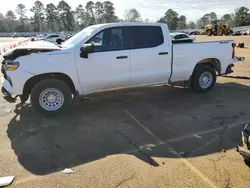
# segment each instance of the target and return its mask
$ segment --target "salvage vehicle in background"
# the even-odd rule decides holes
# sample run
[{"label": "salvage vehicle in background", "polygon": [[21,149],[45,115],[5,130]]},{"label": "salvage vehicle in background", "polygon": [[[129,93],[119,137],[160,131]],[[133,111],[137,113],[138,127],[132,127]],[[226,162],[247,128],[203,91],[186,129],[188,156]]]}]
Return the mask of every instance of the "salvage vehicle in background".
[{"label": "salvage vehicle in background", "polygon": [[232,36],[241,36],[242,35],[242,31],[240,30],[234,32],[233,31]]},{"label": "salvage vehicle in background", "polygon": [[18,34],[17,33],[14,33],[10,36],[14,38],[18,37]]},{"label": "salvage vehicle in background", "polygon": [[244,30],[243,32],[242,30],[242,35],[249,35],[249,31],[248,30]]},{"label": "salvage vehicle in background", "polygon": [[229,35],[233,33],[232,29],[227,25],[229,24],[223,24],[222,20],[213,20],[211,23],[211,24],[206,25],[203,32],[207,34],[207,36],[210,36],[215,35],[213,36],[219,35],[217,36]]},{"label": "salvage vehicle in background", "polygon": [[195,42],[196,39],[195,36],[191,36],[187,34],[181,33],[170,33],[171,39],[172,37],[172,42],[173,44],[178,43],[188,43]]},{"label": "salvage vehicle in background", "polygon": [[74,35],[60,46],[44,41],[35,41],[11,50],[4,54],[2,61],[2,92],[6,100],[10,102],[16,102],[14,96],[19,96],[23,103],[27,101],[29,97],[33,108],[40,113],[47,115],[52,115],[57,114],[66,109],[72,102],[72,95],[77,97],[87,95],[93,93],[128,88],[148,86],[162,84],[173,84],[183,82],[191,88],[194,92],[201,93],[205,93],[209,91],[214,87],[217,75],[221,75],[231,73],[231,69],[236,61],[244,61],[244,58],[235,57],[235,44],[231,41],[225,41],[194,43],[172,44],[172,39],[167,25],[158,23],[111,23],[91,26]]},{"label": "salvage vehicle in background", "polygon": [[202,33],[198,31],[192,31],[188,33],[190,34],[188,35],[200,35]]},{"label": "salvage vehicle in background", "polygon": [[61,44],[64,40],[65,39],[61,39],[63,38],[59,36],[61,35],[55,34],[52,34],[48,35],[45,37],[38,40],[42,40],[54,43]]}]

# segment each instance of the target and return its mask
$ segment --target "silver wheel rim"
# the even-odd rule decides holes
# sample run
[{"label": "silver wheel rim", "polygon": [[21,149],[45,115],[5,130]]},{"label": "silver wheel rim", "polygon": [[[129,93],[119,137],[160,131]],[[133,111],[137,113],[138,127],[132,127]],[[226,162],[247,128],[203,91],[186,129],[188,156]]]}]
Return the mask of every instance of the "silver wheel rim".
[{"label": "silver wheel rim", "polygon": [[210,87],[213,81],[213,77],[212,73],[208,72],[203,72],[200,77],[199,80],[199,84],[202,89],[206,89]]},{"label": "silver wheel rim", "polygon": [[55,88],[48,88],[41,93],[39,97],[39,102],[42,108],[48,111],[55,111],[61,108],[64,102],[64,97],[61,91]]}]

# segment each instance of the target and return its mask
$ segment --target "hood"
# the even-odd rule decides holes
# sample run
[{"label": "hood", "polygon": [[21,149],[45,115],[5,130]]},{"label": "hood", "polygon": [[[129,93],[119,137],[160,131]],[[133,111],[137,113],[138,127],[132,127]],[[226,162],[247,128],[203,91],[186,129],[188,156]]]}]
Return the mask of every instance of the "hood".
[{"label": "hood", "polygon": [[15,49],[59,49],[61,48],[56,45],[50,42],[44,41],[33,41],[35,42],[30,42],[24,45],[20,46],[19,46]]},{"label": "hood", "polygon": [[4,54],[3,55],[4,59],[9,60],[14,60],[19,57],[22,56],[28,55],[34,53],[50,52],[51,51],[60,50],[61,48],[52,43],[45,41],[33,41],[35,42],[30,42],[23,45],[21,45],[15,48],[8,51]]}]

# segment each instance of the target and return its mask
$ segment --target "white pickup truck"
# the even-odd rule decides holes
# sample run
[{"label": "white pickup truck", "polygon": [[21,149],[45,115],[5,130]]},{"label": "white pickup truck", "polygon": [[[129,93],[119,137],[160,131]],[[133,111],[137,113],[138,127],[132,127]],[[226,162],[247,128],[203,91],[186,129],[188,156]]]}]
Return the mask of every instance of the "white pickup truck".
[{"label": "white pickup truck", "polygon": [[72,101],[72,96],[80,96],[102,91],[113,90],[135,87],[148,86],[158,84],[173,84],[176,82],[185,81],[196,93],[202,93],[207,92],[212,89],[216,81],[216,76],[232,72],[233,63],[244,60],[244,58],[235,57],[234,52],[234,45],[233,41],[222,41],[180,44],[172,45],[170,34],[166,24],[152,23],[113,23],[109,24],[96,25],[86,28],[68,40],[60,46],[44,41],[31,42],[8,52],[3,56],[2,71],[3,75],[2,82],[2,91],[4,98],[10,102],[14,102],[18,95],[23,103],[29,98],[34,109],[40,113],[49,115],[59,113],[68,107]]}]

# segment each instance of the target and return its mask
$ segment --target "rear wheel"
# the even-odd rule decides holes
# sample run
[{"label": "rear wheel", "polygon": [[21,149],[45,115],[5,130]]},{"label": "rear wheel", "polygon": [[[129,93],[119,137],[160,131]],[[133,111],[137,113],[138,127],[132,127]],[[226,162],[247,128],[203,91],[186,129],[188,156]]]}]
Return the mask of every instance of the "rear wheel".
[{"label": "rear wheel", "polygon": [[32,89],[31,94],[31,98],[30,98],[32,106],[36,111],[44,115],[55,115],[66,110],[69,105],[70,105],[72,101],[72,97],[71,92],[68,86],[63,82],[59,80],[53,79],[48,79],[40,82]]},{"label": "rear wheel", "polygon": [[207,65],[199,65],[195,70],[192,76],[191,81],[191,87],[194,92],[199,93],[205,93],[211,90],[214,86],[216,82],[216,71],[211,67]]},{"label": "rear wheel", "polygon": [[218,37],[219,36],[222,36],[224,33],[222,29],[219,29],[217,32]]}]

